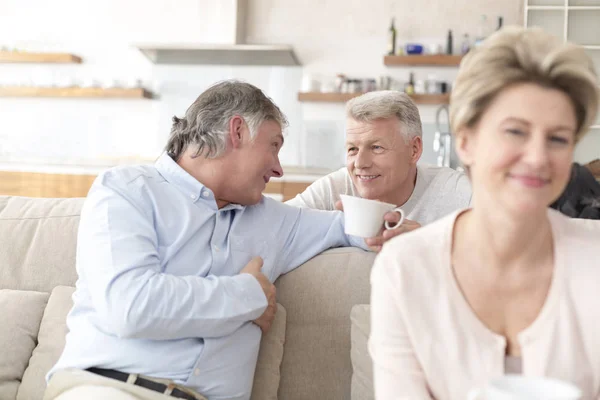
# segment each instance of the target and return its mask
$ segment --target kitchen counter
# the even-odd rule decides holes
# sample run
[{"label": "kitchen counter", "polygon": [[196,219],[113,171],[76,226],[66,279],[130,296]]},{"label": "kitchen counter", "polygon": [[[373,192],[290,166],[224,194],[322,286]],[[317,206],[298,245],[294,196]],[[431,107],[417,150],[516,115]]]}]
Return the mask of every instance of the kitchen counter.
[{"label": "kitchen counter", "polygon": [[[24,172],[73,175],[97,175],[103,171],[114,166],[129,165],[150,164],[154,163],[155,159],[138,157],[114,158],[98,159],[94,160],[86,159],[71,159],[58,161],[55,159],[33,159],[10,157],[0,157],[0,171]],[[319,178],[331,172],[331,170],[315,168],[308,168],[300,166],[283,166],[284,174],[282,178],[273,179],[272,182],[313,182]]]}]

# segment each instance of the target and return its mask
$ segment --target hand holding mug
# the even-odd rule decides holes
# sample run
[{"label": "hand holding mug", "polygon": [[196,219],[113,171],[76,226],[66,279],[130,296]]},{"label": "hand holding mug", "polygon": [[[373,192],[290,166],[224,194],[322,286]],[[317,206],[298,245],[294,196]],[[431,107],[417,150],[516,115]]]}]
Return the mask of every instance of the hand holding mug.
[{"label": "hand holding mug", "polygon": [[[366,244],[375,252],[379,252],[382,248],[383,244],[395,236],[414,230],[422,226],[416,221],[405,219],[400,223],[401,220],[397,212],[387,212],[384,216],[385,224],[385,229],[380,230],[377,236],[365,239]],[[394,226],[390,226],[389,223],[394,224]]]}]

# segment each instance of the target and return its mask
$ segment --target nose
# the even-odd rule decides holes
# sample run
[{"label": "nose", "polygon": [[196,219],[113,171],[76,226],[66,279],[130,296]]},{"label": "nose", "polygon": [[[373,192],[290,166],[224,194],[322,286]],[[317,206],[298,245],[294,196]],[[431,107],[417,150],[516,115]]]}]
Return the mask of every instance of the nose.
[{"label": "nose", "polygon": [[360,169],[362,169],[370,167],[372,162],[371,157],[368,151],[359,150],[355,157],[354,164],[355,168]]},{"label": "nose", "polygon": [[272,170],[272,173],[274,177],[282,177],[284,173],[283,174],[283,170],[281,166],[279,158],[277,156],[276,161],[276,163]]},{"label": "nose", "polygon": [[532,137],[524,148],[524,155],[523,159],[532,167],[538,169],[547,166],[549,159],[549,150],[545,134],[540,134],[538,135],[532,135]]}]

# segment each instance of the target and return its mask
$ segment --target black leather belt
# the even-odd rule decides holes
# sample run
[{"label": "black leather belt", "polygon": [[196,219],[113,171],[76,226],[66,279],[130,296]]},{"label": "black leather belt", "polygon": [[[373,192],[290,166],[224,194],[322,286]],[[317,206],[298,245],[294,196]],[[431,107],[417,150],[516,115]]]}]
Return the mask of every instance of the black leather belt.
[{"label": "black leather belt", "polygon": [[[87,371],[109,378],[125,382],[127,382],[130,374],[115,370],[95,368],[89,368]],[[138,376],[134,383],[132,384],[165,394],[169,386],[164,384],[147,379]],[[174,387],[169,395],[176,398],[191,400],[196,400],[196,397]]]}]

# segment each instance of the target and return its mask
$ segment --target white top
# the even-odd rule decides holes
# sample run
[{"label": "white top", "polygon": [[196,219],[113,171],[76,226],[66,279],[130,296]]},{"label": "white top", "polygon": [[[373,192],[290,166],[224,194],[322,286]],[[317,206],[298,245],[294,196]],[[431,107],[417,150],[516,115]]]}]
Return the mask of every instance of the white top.
[{"label": "white top", "polygon": [[[466,175],[450,168],[427,165],[418,165],[416,183],[412,194],[405,204],[399,205],[405,213],[406,218],[416,221],[423,225],[430,223],[459,209],[469,207],[472,193],[470,183]],[[286,203],[299,207],[327,210],[335,210],[335,204],[340,198],[340,194],[360,196],[345,166],[337,171],[333,172],[311,184],[305,191]]]},{"label": "white top", "polygon": [[[373,361],[376,400],[420,399],[465,400],[471,389],[485,385],[490,379],[502,376],[505,372],[506,338],[490,330],[474,313],[455,279],[451,264],[451,245],[457,212],[432,224],[393,238],[384,245],[374,264],[371,277],[371,332],[369,348]],[[553,210],[548,210],[554,244],[555,265],[551,286],[541,311],[532,324],[518,334],[524,376],[545,376],[570,382],[583,391],[582,399],[600,399],[600,221],[571,219]]]}]

